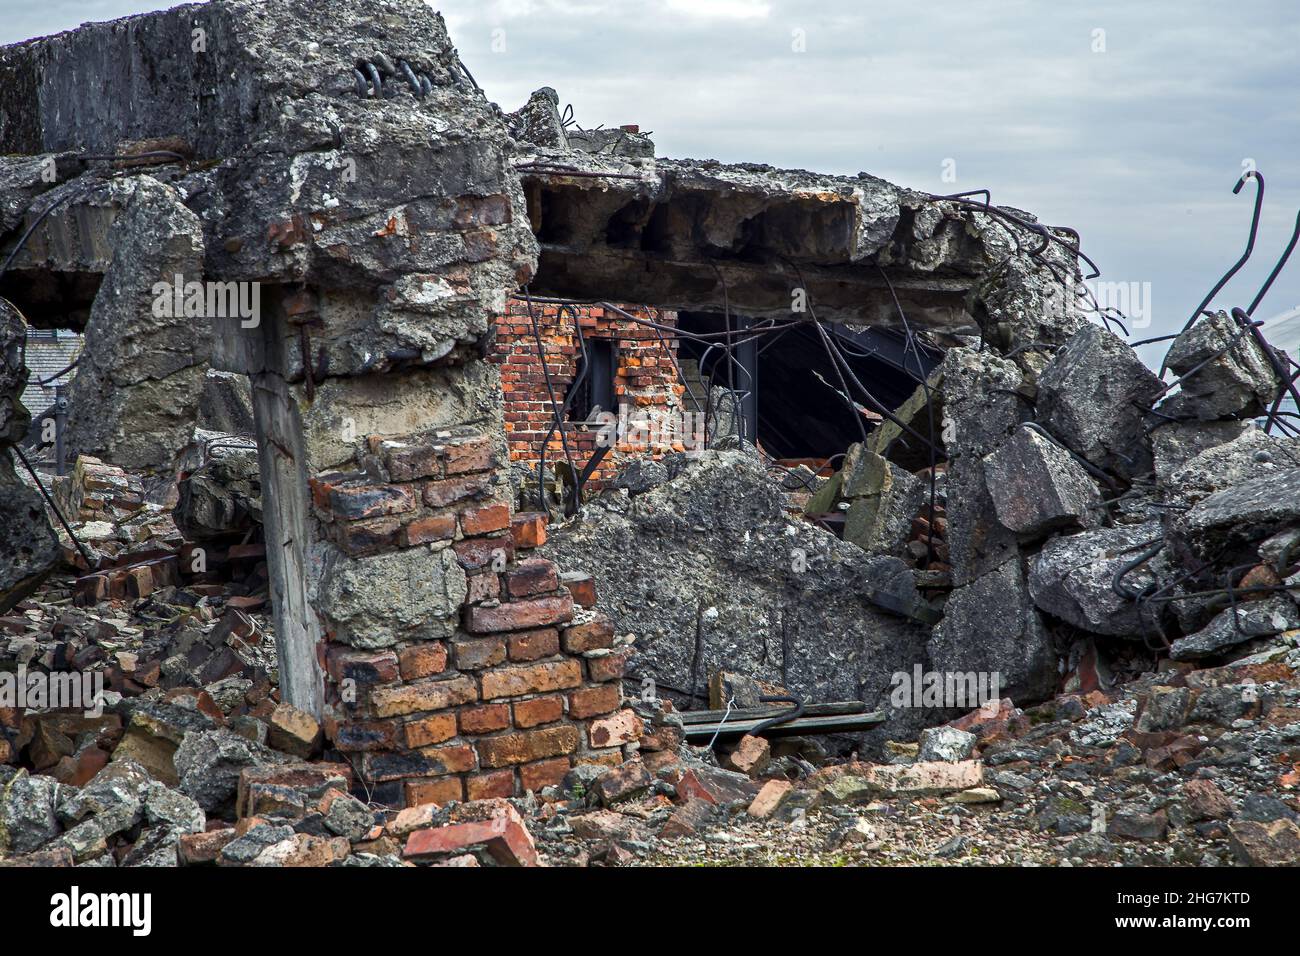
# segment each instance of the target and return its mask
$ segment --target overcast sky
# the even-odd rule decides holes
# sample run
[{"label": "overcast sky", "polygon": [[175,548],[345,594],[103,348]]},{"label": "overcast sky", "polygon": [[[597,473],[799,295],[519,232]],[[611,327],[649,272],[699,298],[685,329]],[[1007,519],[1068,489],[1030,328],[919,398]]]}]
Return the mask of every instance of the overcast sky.
[{"label": "overcast sky", "polygon": [[[1255,188],[1230,193],[1246,162],[1253,161],[1269,182],[1255,257],[1215,302],[1247,305],[1290,237],[1300,202],[1300,6],[1293,0],[1224,3],[1220,0],[1108,0],[1068,3],[1051,0],[809,0],[441,0],[441,8],[462,57],[491,98],[512,111],[538,86],[553,86],[583,126],[635,123],[653,132],[659,155],[756,162],[848,174],[862,170],[917,189],[946,192],[989,187],[996,201],[1032,211],[1046,222],[1075,226],[1108,281],[1150,285],[1150,327],[1134,330],[1134,339],[1175,329],[1244,248]],[[0,0],[0,42],[5,43],[172,4],[152,0]],[[1300,251],[1257,314],[1266,319],[1300,306]],[[943,181],[944,168],[955,169],[956,182]]]}]

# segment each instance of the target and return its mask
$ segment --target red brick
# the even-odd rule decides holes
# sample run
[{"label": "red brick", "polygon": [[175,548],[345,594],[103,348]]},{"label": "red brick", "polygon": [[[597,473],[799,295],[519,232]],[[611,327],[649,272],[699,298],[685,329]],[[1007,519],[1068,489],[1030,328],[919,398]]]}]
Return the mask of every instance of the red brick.
[{"label": "red brick", "polygon": [[522,790],[528,791],[536,791],[548,786],[559,785],[570,770],[570,757],[557,757],[522,766],[519,769]]},{"label": "red brick", "polygon": [[490,700],[505,697],[517,697],[530,694],[545,693],[577,687],[581,684],[581,666],[577,660],[566,660],[506,666],[483,673],[483,700]]},{"label": "red brick", "polygon": [[565,592],[562,596],[544,597],[501,604],[495,607],[475,606],[468,608],[466,615],[466,629],[475,633],[492,633],[536,628],[569,620],[573,613],[573,604],[570,596]]},{"label": "red brick", "polygon": [[330,675],[337,683],[346,679],[351,680],[360,685],[391,683],[399,679],[399,668],[397,655],[390,651],[370,652],[356,650],[342,645],[332,645],[327,654],[327,668]]},{"label": "red brick", "polygon": [[549,519],[544,512],[522,512],[514,515],[511,520],[511,532],[516,548],[534,548],[539,547],[546,542],[546,525]]},{"label": "red brick", "polygon": [[506,592],[512,598],[522,598],[554,591],[559,587],[559,580],[554,563],[548,560],[537,558],[522,560],[513,568],[506,571],[502,576]]},{"label": "red brick", "polygon": [[510,769],[502,769],[471,775],[466,778],[466,793],[469,800],[477,800],[493,798],[505,798],[514,796],[516,788],[514,771]]},{"label": "red brick", "polygon": [[614,630],[612,622],[601,615],[594,620],[580,624],[573,624],[562,631],[562,645],[567,653],[578,654],[586,651],[611,648],[613,644]]},{"label": "red brick", "polygon": [[489,485],[488,477],[455,478],[426,482],[423,489],[424,502],[431,507],[443,507],[466,498],[481,494],[486,491]]},{"label": "red brick", "polygon": [[595,583],[591,575],[584,572],[566,572],[560,576],[560,583],[569,590],[576,604],[586,608],[590,608],[595,606],[597,598]]},{"label": "red brick", "polygon": [[467,708],[459,712],[459,716],[461,732],[465,734],[480,734],[504,729],[510,726],[510,714],[509,705],[502,703]]},{"label": "red brick", "polygon": [[541,729],[478,739],[475,744],[483,767],[492,768],[533,762],[543,758],[573,753],[579,745],[579,735],[576,727],[569,724]]},{"label": "red brick", "polygon": [[330,510],[337,517],[352,520],[378,517],[405,513],[415,509],[415,492],[414,486],[392,485],[366,485],[362,486],[337,486],[330,489]]},{"label": "red brick", "polygon": [[444,453],[445,475],[450,476],[491,469],[493,465],[491,450],[491,439],[485,435],[447,445]]},{"label": "red brick", "polygon": [[238,836],[237,831],[233,827],[224,829],[195,833],[180,834],[177,849],[177,856],[181,865],[193,865],[216,862],[221,850]]},{"label": "red brick", "polygon": [[403,850],[403,858],[418,859],[462,852],[476,845],[485,845],[488,851],[500,865],[539,866],[540,862],[532,839],[517,812],[507,804],[490,819],[453,824],[442,827],[417,830],[411,833]]},{"label": "red brick", "polygon": [[493,503],[474,509],[462,512],[460,517],[461,527],[465,535],[469,536],[486,534],[509,527],[510,514],[508,505],[501,503]]},{"label": "red brick", "polygon": [[476,769],[476,755],[474,749],[467,744],[459,744],[437,747],[427,747],[420,750],[420,754],[433,764],[436,773],[458,773]]},{"label": "red brick", "polygon": [[638,739],[642,730],[642,722],[632,710],[625,709],[611,716],[593,720],[589,726],[588,734],[590,745],[596,748],[622,745]]},{"label": "red brick", "polygon": [[793,789],[793,785],[790,781],[774,779],[765,782],[758,794],[753,800],[747,810],[748,815],[757,819],[766,819],[772,816],[779,808]]},{"label": "red brick", "polygon": [[508,639],[508,654],[511,661],[522,662],[533,661],[559,653],[559,632],[553,628],[544,628],[510,635]]},{"label": "red brick", "polygon": [[407,747],[415,749],[442,742],[457,735],[457,721],[455,715],[446,714],[428,717],[408,722],[404,726],[404,734]]},{"label": "red brick", "polygon": [[621,689],[618,683],[606,683],[599,686],[580,689],[569,694],[569,712],[571,717],[581,719],[609,713],[617,709],[622,701]]},{"label": "red brick", "polygon": [[513,708],[514,714],[514,723],[517,728],[524,729],[560,720],[564,713],[563,700],[558,696],[548,696],[515,703]]},{"label": "red brick", "polygon": [[436,680],[371,691],[371,701],[375,714],[380,717],[396,716],[424,711],[432,711],[475,701],[478,697],[476,684],[470,677],[461,676],[447,680]]},{"label": "red brick", "polygon": [[401,676],[403,680],[409,681],[442,673],[446,669],[448,657],[444,643],[434,641],[410,646],[401,651],[398,658]]},{"label": "red brick", "polygon": [[455,776],[433,779],[406,780],[404,784],[404,799],[407,807],[430,803],[444,805],[449,802],[462,800],[464,796],[462,781]]},{"label": "red brick", "polygon": [[453,515],[434,515],[414,519],[404,526],[401,533],[402,546],[408,547],[432,542],[454,539],[457,521]]},{"label": "red brick", "polygon": [[488,667],[502,663],[506,658],[505,640],[497,637],[489,637],[469,640],[460,640],[453,642],[456,666],[460,670],[470,670]]},{"label": "red brick", "polygon": [[514,553],[512,541],[506,535],[501,537],[471,538],[455,542],[453,547],[460,565],[467,571],[502,567],[512,559]]},{"label": "red brick", "polygon": [[401,525],[396,518],[388,517],[364,521],[349,522],[336,526],[334,537],[335,543],[343,550],[352,555],[357,555],[395,548],[400,540]]},{"label": "red brick", "polygon": [[616,680],[623,676],[628,656],[630,652],[625,650],[598,657],[588,658],[587,662],[589,674],[592,681],[601,682]]},{"label": "red brick", "polygon": [[409,481],[421,478],[442,476],[442,462],[436,446],[424,443],[407,445],[394,442],[389,444],[383,449],[385,464],[392,479],[396,481]]},{"label": "red brick", "polygon": [[487,571],[476,574],[469,575],[467,579],[467,591],[466,604],[472,604],[487,600],[498,598],[500,593],[499,575],[491,571]]}]

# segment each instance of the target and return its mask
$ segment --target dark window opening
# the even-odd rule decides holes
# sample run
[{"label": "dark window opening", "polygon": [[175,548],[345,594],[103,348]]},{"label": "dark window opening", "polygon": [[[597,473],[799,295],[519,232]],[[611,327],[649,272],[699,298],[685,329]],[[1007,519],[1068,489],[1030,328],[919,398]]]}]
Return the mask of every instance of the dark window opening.
[{"label": "dark window opening", "polygon": [[588,338],[585,343],[587,356],[579,355],[573,395],[569,407],[569,417],[571,421],[587,421],[596,411],[617,412],[614,383],[615,369],[613,339]]},{"label": "dark window opening", "polygon": [[[856,418],[861,418],[869,433],[878,423],[877,410],[849,383],[850,393],[859,409],[849,410],[837,372],[816,329],[808,323],[752,338],[746,331],[754,322],[732,316],[734,359],[729,363],[719,337],[700,342],[683,339],[680,346],[682,371],[687,387],[686,400],[693,410],[704,410],[704,397],[710,388],[734,389],[732,405],[742,409],[747,437],[775,458],[831,458],[862,438]],[[918,343],[919,354],[908,349],[904,334],[886,329],[855,329],[836,323],[826,323],[826,332],[845,358],[856,377],[886,409],[894,410],[917,390],[919,374],[929,375],[941,357],[939,350]],[[714,334],[727,330],[724,316],[712,313],[680,312],[678,325],[685,332]],[[710,436],[717,434],[711,421]]]}]

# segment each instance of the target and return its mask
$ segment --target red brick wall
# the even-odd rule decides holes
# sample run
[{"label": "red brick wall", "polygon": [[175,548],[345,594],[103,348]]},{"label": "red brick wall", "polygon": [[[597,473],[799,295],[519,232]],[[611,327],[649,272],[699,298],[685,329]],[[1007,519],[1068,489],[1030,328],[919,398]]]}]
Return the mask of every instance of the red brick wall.
[{"label": "red brick wall", "polygon": [[[627,406],[624,417],[642,412],[656,420],[680,408],[684,387],[678,380],[675,363],[676,341],[666,332],[662,341],[655,329],[631,322],[599,306],[576,306],[583,334],[588,341],[602,339],[614,341],[615,401]],[[511,460],[535,465],[554,416],[525,301],[512,298],[508,311],[497,319],[497,335],[492,360],[500,367],[505,400],[505,418]],[[557,403],[562,404],[576,375],[581,352],[572,312],[557,305],[533,303]],[[661,457],[672,451],[686,450],[681,442],[670,442],[671,432],[661,431],[662,441],[653,440],[649,433],[618,441],[587,484],[594,490],[605,486],[629,456]],[[581,470],[597,447],[598,429],[566,421],[564,428],[575,466]],[[630,306],[624,311],[659,324],[676,327],[676,313]],[[546,444],[547,462],[564,461],[563,445],[557,429]],[[618,415],[618,408],[604,410]]]},{"label": "red brick wall", "polygon": [[315,516],[327,526],[326,537],[351,555],[367,555],[414,547],[450,546],[469,579],[458,629],[447,639],[406,641],[373,651],[348,645],[330,633],[325,655],[328,740],[358,771],[361,780],[378,802],[413,804],[508,796],[559,782],[575,762],[618,764],[641,734],[641,721],[622,703],[621,680],[626,650],[615,646],[613,624],[594,608],[595,592],[589,574],[561,574],[551,561],[528,557],[528,550],[545,542],[545,515],[526,513],[511,515],[508,505],[492,496],[491,476],[496,467],[490,435],[455,429],[420,440],[369,440],[370,459],[364,472],[325,474],[311,480]]}]

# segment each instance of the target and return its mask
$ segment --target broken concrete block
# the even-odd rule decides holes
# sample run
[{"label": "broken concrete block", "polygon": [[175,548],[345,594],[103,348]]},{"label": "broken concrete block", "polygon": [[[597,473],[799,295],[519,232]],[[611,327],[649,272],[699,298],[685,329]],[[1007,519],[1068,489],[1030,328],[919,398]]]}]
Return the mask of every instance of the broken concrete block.
[{"label": "broken concrete block", "polygon": [[90,454],[134,471],[167,471],[191,438],[210,350],[210,335],[196,333],[194,316],[186,316],[184,308],[157,308],[159,282],[167,285],[165,305],[172,306],[176,276],[184,283],[203,280],[205,245],[201,220],[186,206],[179,190],[142,174],[128,180],[130,194],[108,233],[107,246],[113,251],[86,325],[83,358],[69,387],[69,411],[66,442],[72,454]]},{"label": "broken concrete block", "polygon": [[937,796],[978,787],[983,783],[983,766],[980,760],[967,760],[956,762],[920,762],[908,765],[876,765],[871,767],[864,779],[874,795],[890,797],[903,796]]},{"label": "broken concrete block", "polygon": [[179,499],[174,514],[176,524],[190,540],[201,541],[231,533],[246,533],[262,524],[261,481],[256,451],[240,451],[219,455],[193,471],[178,484]]},{"label": "broken concrete block", "polygon": [[1285,595],[1279,594],[1258,600],[1242,602],[1219,613],[1200,631],[1175,640],[1170,650],[1170,658],[1179,661],[1196,660],[1220,654],[1235,646],[1258,638],[1267,637],[1300,627],[1300,609],[1293,600]]},{"label": "broken concrete block", "polygon": [[1238,548],[1267,537],[1291,525],[1300,524],[1300,467],[1292,467],[1276,473],[1253,478],[1209,495],[1185,512],[1175,515],[1171,523],[1171,532],[1197,556],[1207,558],[1220,554],[1223,549]]},{"label": "broken concrete block", "polygon": [[907,541],[912,519],[920,509],[928,484],[897,465],[855,443],[846,454],[839,493],[849,504],[842,536],[867,551],[898,555]]},{"label": "broken concrete block", "polygon": [[1255,427],[1253,422],[1236,420],[1205,422],[1183,422],[1162,420],[1152,426],[1151,433],[1156,478],[1163,486],[1168,488],[1170,476],[1203,452],[1220,445],[1226,444],[1241,436],[1247,429]]},{"label": "broken concrete block", "polygon": [[1028,419],[1028,403],[1017,394],[1024,376],[1014,362],[1004,359],[988,350],[980,351],[973,348],[954,348],[946,353],[942,366],[944,446],[950,459],[971,456],[981,457],[995,449],[1018,425]]},{"label": "broken concrete block", "polygon": [[[1138,557],[1146,546],[1163,538],[1163,529],[1159,520],[1136,525],[1121,525],[1053,539],[1030,561],[1029,590],[1037,607],[1089,633],[1138,637],[1151,627],[1150,622],[1142,620],[1138,605],[1116,593],[1113,586],[1116,573],[1121,567]],[[1134,593],[1140,592],[1158,579],[1166,565],[1163,554],[1158,554],[1123,577],[1123,584]]]},{"label": "broken concrete block", "polygon": [[174,755],[173,762],[180,780],[180,790],[195,800],[205,811],[212,812],[232,804],[236,797],[241,773],[244,768],[267,762],[282,761],[286,758],[226,729],[187,734]]},{"label": "broken concrete block", "polygon": [[1051,435],[1095,465],[1131,478],[1144,473],[1152,466],[1150,444],[1143,427],[1147,411],[1160,392],[1162,383],[1143,363],[1129,345],[1109,331],[1092,324],[1084,324],[1052,360],[1038,377],[1037,417]]},{"label": "broken concrete block", "polygon": [[[1057,655],[1052,639],[1040,618],[1020,563],[1012,560],[951,592],[944,610],[944,619],[935,627],[927,647],[930,670],[947,674],[978,674],[998,682],[998,690],[988,689],[993,697],[1009,696],[1018,700],[1044,699],[1054,691],[1057,679]],[[983,700],[946,701],[944,706],[964,709],[983,705]]]},{"label": "broken concrete block", "polygon": [[1226,312],[1218,312],[1211,316],[1202,316],[1173,342],[1166,357],[1166,364],[1182,380],[1176,392],[1160,404],[1160,412],[1177,418],[1193,417],[1202,420],[1210,420],[1250,416],[1262,413],[1276,393],[1278,381],[1265,355],[1253,338]]},{"label": "broken concrete block", "polygon": [[1215,493],[1245,482],[1270,476],[1300,465],[1300,443],[1293,439],[1282,439],[1267,434],[1260,428],[1248,425],[1237,437],[1227,442],[1215,445],[1201,452],[1170,473],[1161,483],[1167,500],[1180,506],[1190,506]]},{"label": "broken concrete block", "polygon": [[971,755],[978,738],[973,734],[948,726],[927,728],[921,732],[917,760],[924,762],[940,761],[957,762],[968,759]]},{"label": "broken concrete block", "polygon": [[[920,659],[929,628],[901,615],[918,602],[912,571],[897,558],[868,555],[825,530],[786,516],[782,492],[753,454],[709,450],[684,461],[676,477],[632,499],[611,492],[584,505],[584,520],[553,527],[542,553],[561,567],[583,568],[597,583],[597,607],[618,623],[618,634],[636,634],[635,655],[628,664],[634,676],[653,673],[665,686],[690,687],[696,655],[811,700],[875,699],[889,690],[891,675]],[[898,597],[891,614],[877,600]],[[707,673],[694,675],[699,690]]]},{"label": "broken concrete block", "polygon": [[506,123],[513,136],[522,142],[535,146],[567,149],[569,144],[558,108],[559,98],[555,90],[549,87],[542,87],[531,94],[526,104],[520,109],[505,116]]},{"label": "broken concrete block", "polygon": [[1089,527],[1098,522],[1101,497],[1093,480],[1068,452],[1036,431],[1022,425],[995,451],[984,458],[984,472],[999,521],[1010,530],[1028,538],[1039,537],[1050,531],[1071,527]]},{"label": "broken concrete block", "polygon": [[35,851],[59,835],[61,828],[55,814],[55,809],[59,786],[58,781],[46,776],[31,776],[25,769],[21,769],[0,786],[0,852],[7,854],[25,854]]},{"label": "broken concrete block", "polygon": [[23,361],[27,325],[21,313],[5,300],[0,298],[0,615],[33,591],[60,560],[59,545],[39,491],[18,477],[15,458],[11,458],[8,447],[23,438],[31,418],[21,401],[21,395],[29,376]]},{"label": "broken concrete block", "polygon": [[450,548],[433,553],[422,548],[412,548],[353,560],[338,551],[326,557],[320,585],[320,595],[316,607],[336,628],[336,639],[359,649],[374,649],[391,646],[399,642],[449,637],[453,634],[466,593],[466,576]]}]

